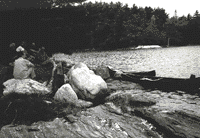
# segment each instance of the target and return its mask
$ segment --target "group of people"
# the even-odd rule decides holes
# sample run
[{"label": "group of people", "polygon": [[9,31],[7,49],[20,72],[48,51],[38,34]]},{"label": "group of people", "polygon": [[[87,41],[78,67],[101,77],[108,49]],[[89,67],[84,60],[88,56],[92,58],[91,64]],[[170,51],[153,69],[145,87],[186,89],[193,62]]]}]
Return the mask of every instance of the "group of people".
[{"label": "group of people", "polygon": [[[36,76],[34,70],[34,65],[31,61],[31,59],[36,58],[33,56],[38,56],[36,55],[32,56],[30,53],[33,51],[37,53],[38,53],[42,50],[44,50],[44,48],[37,48],[34,42],[33,44],[32,42],[31,47],[27,47],[27,46],[26,42],[23,41],[20,46],[17,47],[14,42],[10,44],[11,54],[12,54],[11,57],[13,57],[13,61],[15,62],[11,62],[10,65],[13,66],[13,75],[15,79],[24,79],[29,78],[34,79]],[[46,56],[48,57],[47,54]]]}]

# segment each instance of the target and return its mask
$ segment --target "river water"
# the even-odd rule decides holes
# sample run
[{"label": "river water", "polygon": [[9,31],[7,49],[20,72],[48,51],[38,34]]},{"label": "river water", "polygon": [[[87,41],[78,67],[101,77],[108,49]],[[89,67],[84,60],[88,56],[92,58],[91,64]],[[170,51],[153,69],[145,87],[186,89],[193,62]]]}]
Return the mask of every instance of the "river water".
[{"label": "river water", "polygon": [[140,71],[156,70],[156,76],[167,77],[185,78],[189,78],[191,74],[193,74],[197,76],[195,77],[200,77],[200,46],[192,46],[188,47],[175,47],[169,48],[149,49],[144,49],[127,51],[128,55],[130,55],[124,64],[124,66],[120,69],[131,71],[129,70]]},{"label": "river water", "polygon": [[166,48],[150,49],[130,50],[118,51],[96,52],[77,53],[73,54],[72,59],[72,61],[83,62],[92,67],[93,67],[104,64],[104,65],[108,66],[108,65],[120,70],[127,71],[143,71],[156,70],[156,76],[164,77],[183,78],[189,78],[191,74],[193,74],[197,76],[195,77],[200,77],[200,46],[188,46],[183,47],[174,47]]}]

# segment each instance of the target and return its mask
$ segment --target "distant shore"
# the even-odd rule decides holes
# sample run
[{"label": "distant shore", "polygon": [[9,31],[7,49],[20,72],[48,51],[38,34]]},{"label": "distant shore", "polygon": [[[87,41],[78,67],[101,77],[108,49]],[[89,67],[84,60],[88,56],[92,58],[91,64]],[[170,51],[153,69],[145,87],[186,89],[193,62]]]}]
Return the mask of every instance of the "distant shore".
[{"label": "distant shore", "polygon": [[[93,49],[95,48],[91,49],[82,49],[74,50],[73,52],[75,53],[84,52],[82,53],[87,52],[96,52],[111,51],[122,51],[133,50],[148,49],[155,49],[160,48],[158,47],[152,48],[154,47],[150,48],[139,48],[137,49],[138,46],[152,46],[150,45],[139,45],[137,46],[133,46],[125,48],[111,49],[112,50],[107,49],[103,50],[104,49]],[[161,45],[163,46],[159,45],[152,45],[155,46],[160,46],[161,49],[162,48],[166,48],[181,47],[196,46],[200,46],[200,45],[187,45],[183,46],[185,45],[181,46],[165,46]]]}]

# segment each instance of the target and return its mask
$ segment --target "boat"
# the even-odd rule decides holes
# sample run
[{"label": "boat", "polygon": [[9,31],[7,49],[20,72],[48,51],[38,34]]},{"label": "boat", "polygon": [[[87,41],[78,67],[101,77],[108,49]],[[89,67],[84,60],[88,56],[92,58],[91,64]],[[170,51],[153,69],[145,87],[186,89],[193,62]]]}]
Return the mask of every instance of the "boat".
[{"label": "boat", "polygon": [[140,46],[139,46],[134,49],[146,49],[159,48],[163,48],[161,46],[157,45],[149,45],[143,46],[144,45]]},{"label": "boat", "polygon": [[129,72],[123,72],[123,74],[131,75],[135,75],[148,76],[156,76],[156,71],[154,70],[150,70],[152,71],[147,71],[137,72],[133,71]]},{"label": "boat", "polygon": [[121,75],[121,79],[133,82],[140,84],[143,88],[148,89],[155,89],[172,91],[173,90],[190,91],[196,90],[200,88],[200,77],[196,78],[195,79],[195,75],[191,75],[191,77],[189,78],[173,78],[163,77],[159,77],[144,75],[130,74],[126,74],[122,73]]},{"label": "boat", "polygon": [[147,71],[138,72],[134,71],[130,71],[124,72],[126,71],[117,70],[110,66],[107,66],[107,67],[109,71],[110,77],[113,78],[119,78],[117,77],[121,78],[121,74],[127,75],[131,76],[132,75],[136,76],[134,75],[147,76],[156,76],[156,71],[155,70]]},{"label": "boat", "polygon": [[179,78],[161,77],[156,77],[156,73],[155,70],[140,72],[130,71],[132,72],[127,72],[116,70],[115,70],[112,68],[108,67],[109,69],[110,74],[112,78],[118,79],[126,81],[129,81],[140,84],[144,89],[155,89],[167,91],[181,90],[182,91],[191,91],[196,90],[200,88],[200,77],[196,78],[194,74],[193,76],[192,73],[190,78]]}]

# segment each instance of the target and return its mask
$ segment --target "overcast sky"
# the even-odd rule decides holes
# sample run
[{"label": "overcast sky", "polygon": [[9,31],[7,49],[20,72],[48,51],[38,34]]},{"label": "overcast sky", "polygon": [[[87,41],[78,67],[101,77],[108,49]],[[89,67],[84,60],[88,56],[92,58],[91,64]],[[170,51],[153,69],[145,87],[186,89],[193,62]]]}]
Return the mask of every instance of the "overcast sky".
[{"label": "overcast sky", "polygon": [[[197,9],[200,13],[200,0],[121,0],[120,1],[124,6],[127,3],[131,8],[134,3],[137,7],[142,7],[149,6],[153,8],[155,8],[159,7],[165,9],[166,13],[168,13],[170,18],[171,17],[175,15],[174,14],[175,10],[177,10],[177,16],[179,16],[179,17],[183,15],[187,16],[189,12],[192,15],[192,17]],[[112,1],[110,0],[87,0],[86,2],[92,1],[90,2],[94,3],[96,1],[100,2],[100,1],[104,2],[109,3]],[[114,3],[119,1],[119,0],[112,0]]]}]

